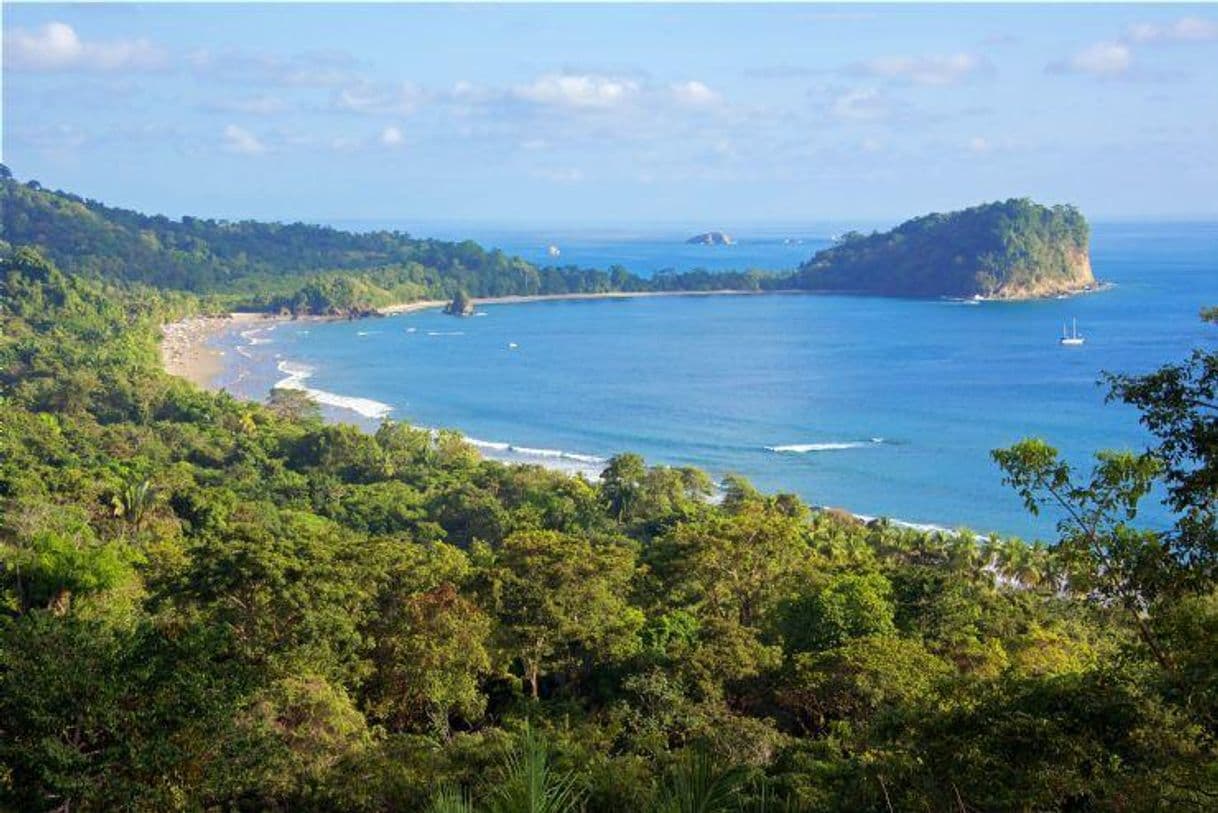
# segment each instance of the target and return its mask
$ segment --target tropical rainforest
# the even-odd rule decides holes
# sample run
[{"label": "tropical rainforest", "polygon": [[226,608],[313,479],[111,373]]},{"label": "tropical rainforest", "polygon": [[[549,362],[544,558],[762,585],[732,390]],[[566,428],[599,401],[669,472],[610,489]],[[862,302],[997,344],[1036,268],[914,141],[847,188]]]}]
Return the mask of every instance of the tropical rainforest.
[{"label": "tropical rainforest", "polygon": [[835,246],[819,252],[796,272],[790,283],[797,288],[904,296],[979,296],[1010,299],[1041,297],[1083,290],[1095,284],[1089,258],[1089,226],[1074,206],[1045,207],[1026,199],[1011,199],[944,214],[932,214],[912,219],[887,232],[864,235],[855,231],[843,235]]},{"label": "tropical rainforest", "polygon": [[1095,283],[1088,255],[1089,227],[1080,213],[1070,206],[1045,207],[1022,198],[917,218],[881,234],[847,233],[796,270],[666,271],[643,278],[618,265],[605,270],[565,266],[542,267],[468,241],[458,243],[414,238],[402,231],[346,232],[325,226],[153,216],[113,207],[66,192],[45,190],[37,181],[19,182],[0,164],[0,239],[12,245],[40,245],[46,257],[66,272],[206,295],[220,308],[306,314],[365,315],[387,305],[422,299],[451,299],[459,293],[474,297],[662,291],[669,292],[791,290],[819,290],[915,297],[975,295],[1015,299],[1080,291]]},{"label": "tropical rainforest", "polygon": [[[353,263],[356,240],[286,227],[282,246],[265,230],[239,259],[211,245],[167,247],[176,225],[151,233],[147,255],[49,217],[35,231],[7,229],[0,261],[0,809],[19,811],[183,810],[522,811],[954,811],[1213,810],[1218,803],[1218,528],[1218,353],[1203,349],[1142,376],[1109,375],[1110,397],[1136,408],[1155,442],[1141,453],[1100,451],[1085,470],[1066,464],[1046,440],[1027,439],[993,455],[1027,509],[1061,518],[1052,544],[921,531],[809,507],[790,494],[762,494],[738,476],[717,485],[699,470],[650,466],[629,452],[615,457],[597,481],[483,459],[458,435],[386,421],[373,433],[323,421],[299,392],[278,391],[263,405],[200,390],[163,372],[158,359],[159,325],[235,297],[287,255]],[[1153,492],[1165,494],[1176,516],[1172,527],[1152,530],[1138,523],[1137,506]],[[447,285],[447,270],[418,254],[408,261]],[[83,202],[69,222],[95,223]]]}]

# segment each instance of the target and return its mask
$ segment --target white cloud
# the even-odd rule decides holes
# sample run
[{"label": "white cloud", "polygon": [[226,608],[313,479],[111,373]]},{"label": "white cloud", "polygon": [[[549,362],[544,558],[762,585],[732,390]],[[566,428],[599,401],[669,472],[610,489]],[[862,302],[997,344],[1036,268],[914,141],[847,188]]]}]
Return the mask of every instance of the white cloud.
[{"label": "white cloud", "polygon": [[670,91],[678,102],[685,105],[697,107],[712,106],[718,104],[721,100],[720,95],[702,82],[694,80],[687,81],[670,84]]},{"label": "white cloud", "polygon": [[541,168],[534,173],[539,177],[557,183],[578,183],[584,179],[584,173],[580,170],[576,168]]},{"label": "white cloud", "polygon": [[1082,49],[1066,60],[1052,63],[1048,67],[1049,72],[1083,74],[1103,78],[1117,77],[1127,73],[1133,62],[1133,52],[1127,44],[1116,42],[1100,42]]},{"label": "white cloud", "polygon": [[604,109],[616,107],[630,100],[639,92],[639,85],[631,80],[593,75],[547,74],[527,85],[517,86],[513,92],[516,97],[539,104],[573,108]]},{"label": "white cloud", "polygon": [[955,83],[989,70],[989,63],[981,57],[966,53],[912,57],[904,56],[879,57],[854,66],[853,72],[881,78],[893,79],[928,85],[941,85]]},{"label": "white cloud", "polygon": [[235,113],[248,115],[267,116],[273,115],[287,111],[289,107],[288,103],[282,99],[274,96],[260,95],[250,97],[225,99],[213,101],[203,105],[204,109],[214,112]]},{"label": "white cloud", "polygon": [[167,53],[146,39],[99,41],[84,41],[70,25],[60,22],[51,22],[34,31],[16,28],[4,35],[4,67],[11,70],[28,71],[115,71],[126,70],[139,71],[164,69],[168,63]]},{"label": "white cloud", "polygon": [[405,137],[403,132],[398,126],[387,126],[382,131],[379,137],[380,144],[389,147],[398,147],[405,144]]},{"label": "white cloud", "polygon": [[831,103],[830,112],[837,118],[849,121],[865,122],[881,120],[888,117],[891,111],[887,100],[876,88],[850,90],[837,96]]},{"label": "white cloud", "polygon": [[266,152],[266,146],[253,133],[239,126],[231,124],[225,127],[223,134],[224,149],[229,152],[245,155],[256,155]]},{"label": "white cloud", "polygon": [[337,109],[354,113],[380,115],[408,115],[414,112],[426,98],[426,94],[422,89],[411,83],[405,82],[395,86],[381,86],[368,83],[357,84],[340,90],[334,98],[334,105]]},{"label": "white cloud", "polygon": [[993,148],[992,143],[984,137],[979,136],[975,136],[967,142],[966,147],[968,151],[974,154],[984,154],[990,152]]},{"label": "white cloud", "polygon": [[1128,39],[1137,43],[1163,44],[1218,41],[1218,22],[1195,17],[1184,17],[1168,23],[1141,23],[1130,26],[1127,33]]},{"label": "white cloud", "polygon": [[243,85],[266,84],[288,87],[335,87],[358,80],[354,71],[355,61],[348,53],[337,51],[310,51],[287,56],[238,50],[216,52],[206,49],[198,49],[186,55],[185,62],[194,72],[223,81],[237,82]]}]

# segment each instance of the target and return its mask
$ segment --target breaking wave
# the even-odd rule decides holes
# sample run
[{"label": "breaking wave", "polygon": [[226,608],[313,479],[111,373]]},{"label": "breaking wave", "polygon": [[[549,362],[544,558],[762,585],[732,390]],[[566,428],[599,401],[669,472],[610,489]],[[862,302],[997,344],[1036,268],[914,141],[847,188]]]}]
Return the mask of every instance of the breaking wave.
[{"label": "breaking wave", "polygon": [[280,361],[277,366],[278,370],[287,376],[273,385],[273,389],[295,390],[305,393],[310,399],[319,404],[353,411],[367,418],[382,418],[388,415],[394,408],[390,405],[371,399],[342,395],[308,387],[305,382],[313,375],[314,370],[309,366],[288,361]]},{"label": "breaking wave", "polygon": [[796,444],[765,446],[766,451],[778,453],[799,454],[832,451],[837,451],[868,447],[885,443],[885,439],[880,437],[873,437],[863,441],[851,441]]}]

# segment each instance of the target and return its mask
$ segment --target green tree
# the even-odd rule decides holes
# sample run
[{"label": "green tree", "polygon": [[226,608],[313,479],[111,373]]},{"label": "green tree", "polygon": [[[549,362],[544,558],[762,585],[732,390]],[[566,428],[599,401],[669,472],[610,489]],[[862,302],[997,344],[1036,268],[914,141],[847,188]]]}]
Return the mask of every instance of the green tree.
[{"label": "green tree", "polygon": [[627,602],[635,570],[634,554],[627,547],[611,543],[594,543],[588,539],[546,531],[531,531],[510,535],[495,552],[494,581],[494,609],[500,624],[497,635],[504,653],[520,662],[533,698],[540,697],[540,677],[556,670],[571,670],[585,662],[609,662],[621,659],[635,652],[639,644],[638,632],[643,622],[642,613]]},{"label": "green tree", "polygon": [[860,574],[845,574],[833,577],[824,587],[789,602],[782,613],[780,625],[786,651],[790,653],[818,651],[835,647],[852,638],[874,635],[887,635],[895,633],[892,586],[882,574],[871,572]]},{"label": "green tree", "polygon": [[485,709],[486,699],[479,689],[479,679],[490,671],[491,663],[486,647],[491,628],[490,619],[473,604],[459,595],[453,585],[445,583],[431,590],[383,602],[372,632],[377,643],[373,653],[374,671],[367,690],[372,708],[378,717],[388,721],[395,730],[425,728],[444,736],[448,735],[450,715],[455,714],[466,720],[476,721]]}]

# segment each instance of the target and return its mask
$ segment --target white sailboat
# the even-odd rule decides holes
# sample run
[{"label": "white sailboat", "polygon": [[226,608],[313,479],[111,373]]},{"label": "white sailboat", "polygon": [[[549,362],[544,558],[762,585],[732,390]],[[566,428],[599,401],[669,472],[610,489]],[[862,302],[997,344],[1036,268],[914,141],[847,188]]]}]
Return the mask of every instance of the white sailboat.
[{"label": "white sailboat", "polygon": [[1079,335],[1077,329],[1077,319],[1073,319],[1072,332],[1066,332],[1066,327],[1063,323],[1063,333],[1059,343],[1065,346],[1076,346],[1083,345],[1085,341],[1084,337]]}]

